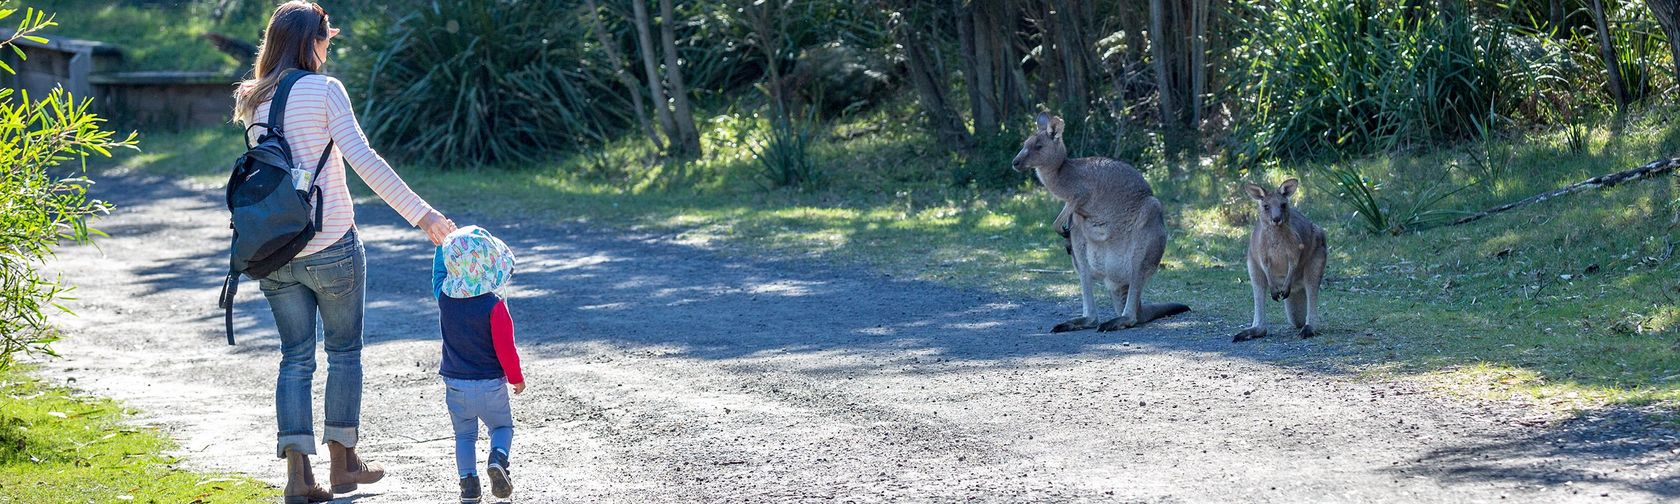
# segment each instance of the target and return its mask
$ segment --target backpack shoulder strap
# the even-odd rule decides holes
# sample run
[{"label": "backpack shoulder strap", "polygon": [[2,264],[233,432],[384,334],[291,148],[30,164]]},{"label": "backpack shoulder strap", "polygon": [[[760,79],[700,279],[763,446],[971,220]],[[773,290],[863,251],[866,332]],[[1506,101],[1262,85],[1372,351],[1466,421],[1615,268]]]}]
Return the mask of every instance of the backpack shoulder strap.
[{"label": "backpack shoulder strap", "polygon": [[292,88],[299,79],[314,73],[305,70],[293,68],[286,71],[273,94],[269,112],[268,123],[270,132],[277,132],[283,135],[283,128],[282,124],[283,114]]},{"label": "backpack shoulder strap", "polygon": [[314,177],[311,180],[311,186],[310,193],[313,197],[314,201],[315,219],[315,227],[316,231],[321,231],[324,219],[324,195],[322,190],[319,186],[321,175],[334,149],[334,141],[329,138],[329,142],[325,147],[317,165]]}]

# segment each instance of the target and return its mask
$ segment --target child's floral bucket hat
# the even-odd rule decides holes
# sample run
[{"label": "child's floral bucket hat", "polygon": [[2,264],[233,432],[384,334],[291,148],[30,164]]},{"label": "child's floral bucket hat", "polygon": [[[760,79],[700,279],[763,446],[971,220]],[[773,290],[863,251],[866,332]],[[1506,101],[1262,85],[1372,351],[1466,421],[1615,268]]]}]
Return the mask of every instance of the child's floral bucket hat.
[{"label": "child's floral bucket hat", "polygon": [[504,242],[494,237],[486,230],[477,226],[466,226],[458,229],[448,235],[443,246],[444,260],[447,276],[441,285],[441,294],[454,298],[469,298],[496,291],[506,284],[511,277],[515,263],[514,255]]}]

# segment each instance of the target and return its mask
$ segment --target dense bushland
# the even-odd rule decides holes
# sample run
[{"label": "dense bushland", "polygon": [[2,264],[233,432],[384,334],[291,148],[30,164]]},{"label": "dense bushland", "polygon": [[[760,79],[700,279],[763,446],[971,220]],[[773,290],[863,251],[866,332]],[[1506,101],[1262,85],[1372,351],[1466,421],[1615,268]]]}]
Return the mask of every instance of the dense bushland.
[{"label": "dense bushland", "polygon": [[1405,149],[1455,145],[1489,136],[1542,130],[1605,117],[1624,102],[1636,105],[1676,86],[1669,40],[1653,12],[1640,2],[1542,1],[1339,2],[1323,0],[1096,2],[1076,0],[979,0],[957,3],[812,1],[715,0],[667,6],[661,1],[485,2],[438,0],[413,10],[390,8],[388,21],[362,13],[359,45],[370,50],[346,70],[361,82],[375,136],[401,156],[454,166],[515,162],[596,148],[624,138],[641,138],[650,157],[618,167],[634,171],[660,156],[683,160],[707,155],[697,141],[720,114],[758,113],[762,120],[750,153],[764,166],[765,186],[795,185],[823,169],[803,167],[800,141],[822,143],[829,123],[880,107],[908,105],[940,150],[955,153],[953,182],[1008,187],[1022,178],[968,168],[970,160],[994,160],[1012,145],[1029,113],[1045,108],[1068,116],[1080,151],[1139,158],[1187,150],[1244,170],[1276,160],[1346,158]]},{"label": "dense bushland", "polygon": [[556,2],[488,2],[468,0],[442,0],[428,3],[363,35],[366,52],[353,61],[367,66],[361,79],[367,133],[406,157],[446,166],[473,166],[496,162],[530,162],[540,155],[566,148],[581,148],[602,143],[626,124],[627,102],[607,85],[610,81],[603,66],[579,64],[588,60],[579,46],[565,42],[586,36],[582,25],[554,22],[576,12]]}]

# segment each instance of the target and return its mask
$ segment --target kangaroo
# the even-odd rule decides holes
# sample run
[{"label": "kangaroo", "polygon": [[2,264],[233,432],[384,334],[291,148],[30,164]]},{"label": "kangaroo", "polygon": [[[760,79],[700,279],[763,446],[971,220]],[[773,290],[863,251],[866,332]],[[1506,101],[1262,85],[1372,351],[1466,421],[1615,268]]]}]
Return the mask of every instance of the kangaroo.
[{"label": "kangaroo", "polygon": [[1243,186],[1244,191],[1258,202],[1259,215],[1251,232],[1246,262],[1252,288],[1254,307],[1252,325],[1236,334],[1232,341],[1239,342],[1267,336],[1264,315],[1265,297],[1269,294],[1274,301],[1283,300],[1286,314],[1303,339],[1314,336],[1317,322],[1317,299],[1324,273],[1327,254],[1326,234],[1291,205],[1289,200],[1299,185],[1295,178],[1282,183],[1275,192],[1268,192],[1264,187],[1250,183]]},{"label": "kangaroo", "polygon": [[[1025,140],[1012,165],[1018,171],[1032,170],[1050,193],[1065,203],[1057,222],[1059,228],[1066,224],[1075,270],[1080,279],[1083,309],[1082,316],[1055,325],[1051,332],[1065,332],[1093,328],[1105,332],[1128,328],[1160,318],[1190,311],[1186,305],[1173,303],[1144,305],[1142,301],[1142,288],[1158,268],[1167,241],[1161,204],[1140,172],[1126,163],[1102,157],[1068,159],[1062,136],[1063,119],[1042,113],[1037,116],[1037,131]],[[1099,283],[1110,295],[1118,316],[1099,323],[1092,292]]]}]

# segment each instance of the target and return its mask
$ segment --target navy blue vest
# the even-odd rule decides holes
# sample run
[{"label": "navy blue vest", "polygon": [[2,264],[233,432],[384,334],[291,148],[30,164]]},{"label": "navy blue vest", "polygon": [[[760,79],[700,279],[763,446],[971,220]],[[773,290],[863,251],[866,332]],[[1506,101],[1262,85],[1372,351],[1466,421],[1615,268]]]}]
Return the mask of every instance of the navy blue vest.
[{"label": "navy blue vest", "polygon": [[505,378],[494,348],[491,332],[491,318],[493,310],[503,299],[493,292],[469,298],[459,299],[441,295],[438,300],[443,346],[439,374],[448,378],[472,380]]}]

